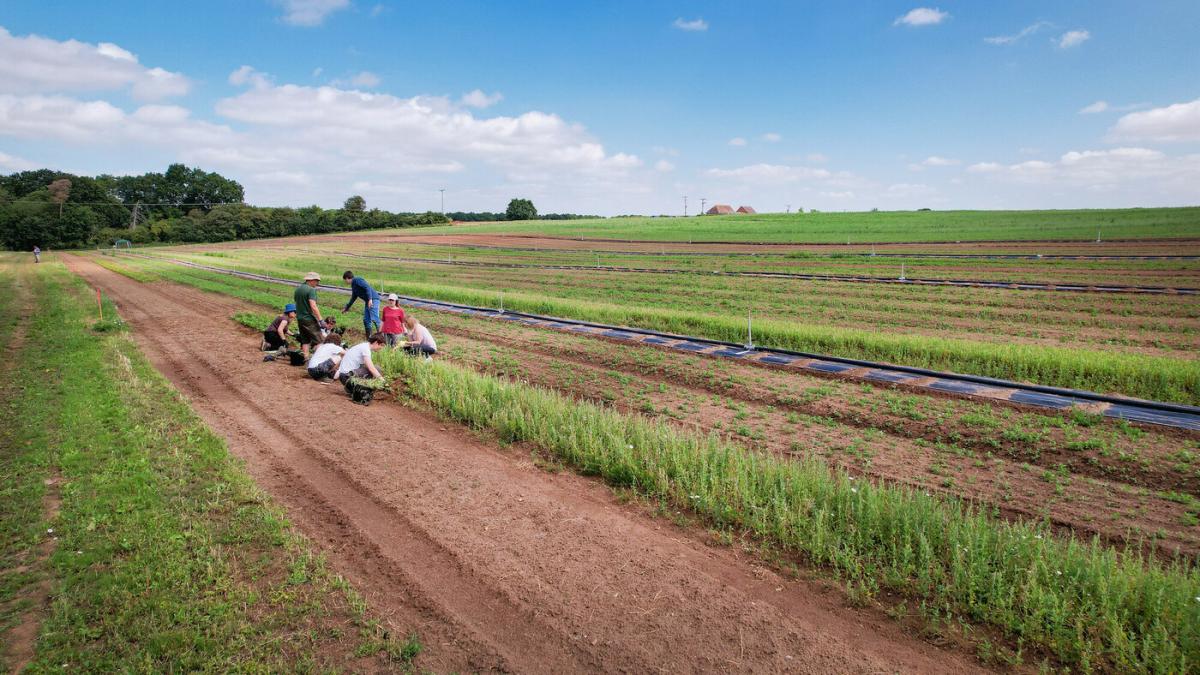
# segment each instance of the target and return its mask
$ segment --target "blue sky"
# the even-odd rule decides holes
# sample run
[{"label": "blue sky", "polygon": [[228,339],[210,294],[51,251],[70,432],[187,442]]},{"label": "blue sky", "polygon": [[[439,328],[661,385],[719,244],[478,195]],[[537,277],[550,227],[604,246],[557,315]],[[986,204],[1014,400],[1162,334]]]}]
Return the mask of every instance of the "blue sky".
[{"label": "blue sky", "polygon": [[693,213],[701,200],[753,205],[761,211],[891,208],[1058,208],[1200,204],[1200,2],[875,2],[447,2],[299,0],[187,3],[7,1],[0,13],[0,172],[50,165],[77,173],[142,173],[179,160],[241,180],[252,204],[335,206],[351,194],[362,194],[372,206],[403,210],[436,209],[443,186],[448,210],[501,210],[511,196],[531,197],[542,211],[679,214],[686,194]]}]

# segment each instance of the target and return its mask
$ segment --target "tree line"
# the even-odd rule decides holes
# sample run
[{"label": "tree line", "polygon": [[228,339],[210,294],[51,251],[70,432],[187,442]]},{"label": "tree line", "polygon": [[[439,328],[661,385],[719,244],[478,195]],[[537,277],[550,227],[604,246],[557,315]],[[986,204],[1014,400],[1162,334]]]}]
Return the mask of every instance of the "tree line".
[{"label": "tree line", "polygon": [[350,197],[342,209],[271,207],[256,207],[243,204],[244,189],[237,181],[200,169],[172,163],[164,173],[151,172],[138,176],[80,176],[44,168],[0,176],[0,245],[12,250],[27,250],[36,245],[45,248],[79,248],[111,244],[122,239],[141,244],[207,242],[445,224],[449,220],[440,213],[395,213],[367,208],[362,196]]}]

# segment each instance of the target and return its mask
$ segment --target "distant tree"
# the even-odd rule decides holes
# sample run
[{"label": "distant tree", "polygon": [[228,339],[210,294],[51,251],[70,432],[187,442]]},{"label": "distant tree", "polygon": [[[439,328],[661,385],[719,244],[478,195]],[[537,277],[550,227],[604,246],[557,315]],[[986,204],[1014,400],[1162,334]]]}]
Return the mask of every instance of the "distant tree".
[{"label": "distant tree", "polygon": [[51,201],[59,205],[58,211],[60,216],[62,215],[62,206],[69,198],[72,184],[70,179],[60,178],[50,183],[48,187]]},{"label": "distant tree", "polygon": [[532,220],[537,218],[537,210],[530,199],[514,198],[509,203],[505,214],[507,220]]},{"label": "distant tree", "polygon": [[361,213],[365,211],[366,205],[365,199],[361,196],[355,195],[346,199],[343,206],[343,210],[353,213]]}]

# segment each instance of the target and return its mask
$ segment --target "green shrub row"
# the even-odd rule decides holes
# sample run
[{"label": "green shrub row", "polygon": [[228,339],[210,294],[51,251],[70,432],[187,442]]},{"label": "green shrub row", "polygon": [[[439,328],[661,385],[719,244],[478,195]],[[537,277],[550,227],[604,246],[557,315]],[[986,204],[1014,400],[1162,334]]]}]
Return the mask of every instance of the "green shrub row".
[{"label": "green shrub row", "polygon": [[934,498],[905,488],[873,485],[830,470],[820,462],[787,460],[747,451],[714,437],[697,436],[639,416],[625,415],[532,386],[506,382],[441,362],[427,362],[390,351],[378,357],[384,371],[406,391],[452,419],[492,433],[507,442],[528,442],[589,474],[702,514],[717,524],[750,529],[869,591],[888,588],[941,611],[998,628],[1012,639],[1041,646],[1062,661],[1085,669],[1113,667],[1123,671],[1186,672],[1200,661],[1200,572],[1188,562],[1162,563],[1098,544],[1059,539],[1034,526],[994,520],[959,502]]}]

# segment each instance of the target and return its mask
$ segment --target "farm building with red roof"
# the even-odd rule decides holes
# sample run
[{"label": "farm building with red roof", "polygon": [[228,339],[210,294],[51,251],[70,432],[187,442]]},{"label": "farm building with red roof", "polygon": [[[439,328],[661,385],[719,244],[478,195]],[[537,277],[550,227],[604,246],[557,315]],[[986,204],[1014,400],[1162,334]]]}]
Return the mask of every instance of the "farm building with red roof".
[{"label": "farm building with red roof", "polygon": [[746,214],[757,214],[756,210],[752,207],[743,205],[737,209],[737,213]]},{"label": "farm building with red roof", "polygon": [[706,214],[711,215],[726,215],[734,213],[734,212],[731,206],[722,204],[717,204],[706,211]]}]

